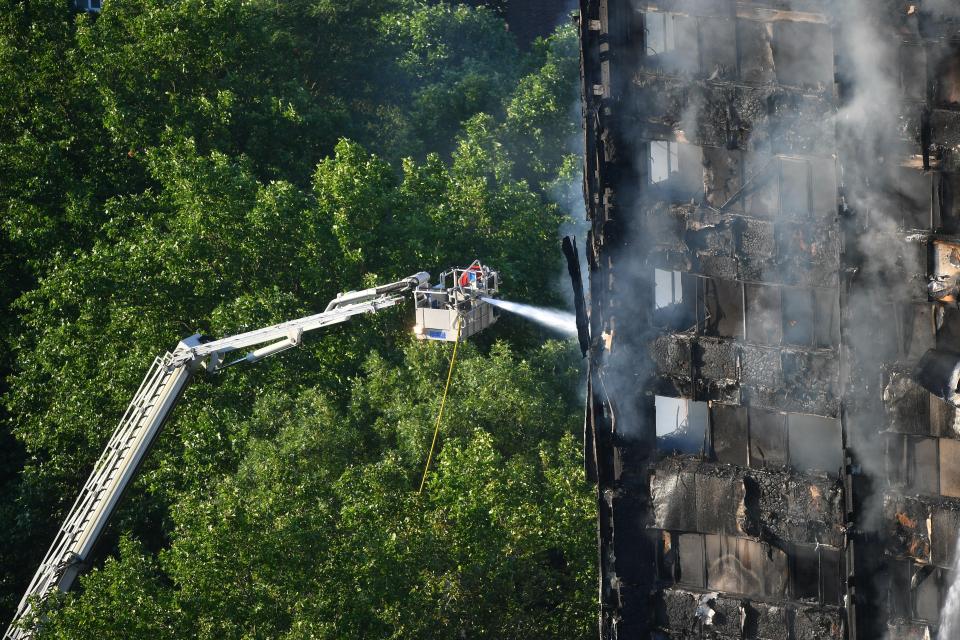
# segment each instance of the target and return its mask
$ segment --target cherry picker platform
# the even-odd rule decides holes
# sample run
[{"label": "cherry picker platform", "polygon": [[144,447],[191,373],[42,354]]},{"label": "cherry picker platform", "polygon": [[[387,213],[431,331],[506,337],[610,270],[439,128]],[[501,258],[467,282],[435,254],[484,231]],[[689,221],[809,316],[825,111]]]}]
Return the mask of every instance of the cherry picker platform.
[{"label": "cherry picker platform", "polygon": [[438,284],[432,286],[428,284],[417,287],[414,291],[417,324],[413,330],[417,338],[425,340],[456,341],[465,339],[485,329],[498,320],[498,310],[483,299],[487,297],[495,297],[499,291],[499,274],[475,260],[468,268],[452,268],[442,273]]}]

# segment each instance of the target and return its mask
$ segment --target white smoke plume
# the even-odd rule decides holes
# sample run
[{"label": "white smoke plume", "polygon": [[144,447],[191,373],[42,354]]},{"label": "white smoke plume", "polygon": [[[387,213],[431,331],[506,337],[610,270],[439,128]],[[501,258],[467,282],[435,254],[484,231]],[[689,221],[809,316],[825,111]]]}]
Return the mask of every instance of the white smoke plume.
[{"label": "white smoke plume", "polygon": [[[940,629],[937,637],[945,640],[953,638],[960,637],[960,578],[955,578],[950,587],[940,615]],[[952,569],[953,576],[960,576],[960,554],[957,554]],[[956,544],[960,549],[960,532],[958,532],[958,538]]]},{"label": "white smoke plume", "polygon": [[960,17],[960,4],[955,0],[923,0],[922,5],[922,9],[936,15],[947,17]]}]

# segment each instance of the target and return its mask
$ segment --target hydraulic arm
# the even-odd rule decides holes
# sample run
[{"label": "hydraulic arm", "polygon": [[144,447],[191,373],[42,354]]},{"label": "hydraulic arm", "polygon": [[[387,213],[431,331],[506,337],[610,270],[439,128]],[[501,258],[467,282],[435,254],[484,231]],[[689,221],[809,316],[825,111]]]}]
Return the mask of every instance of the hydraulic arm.
[{"label": "hydraulic arm", "polygon": [[[422,272],[397,282],[379,287],[341,294],[331,301],[324,312],[218,340],[205,342],[198,334],[182,340],[173,351],[155,359],[65,520],[18,606],[13,622],[5,633],[4,640],[21,640],[32,636],[32,629],[21,625],[29,616],[33,605],[44,600],[55,588],[67,592],[81,570],[89,565],[91,553],[125,490],[130,484],[150,447],[172,411],[194,372],[203,366],[210,373],[241,362],[254,362],[300,344],[304,333],[342,322],[356,315],[376,312],[402,302],[404,293],[429,285],[429,274]],[[231,361],[226,358],[231,352],[252,348],[246,355]]]}]

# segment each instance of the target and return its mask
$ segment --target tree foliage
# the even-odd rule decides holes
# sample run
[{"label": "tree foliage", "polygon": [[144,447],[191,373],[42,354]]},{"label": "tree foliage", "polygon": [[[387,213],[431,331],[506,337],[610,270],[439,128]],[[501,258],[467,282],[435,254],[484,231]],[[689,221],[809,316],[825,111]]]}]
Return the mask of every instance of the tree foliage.
[{"label": "tree foliage", "polygon": [[[374,355],[353,385],[352,399],[344,413],[314,388],[295,397],[275,390],[258,397],[242,431],[251,434],[236,471],[209,476],[204,486],[181,494],[171,510],[173,543],[156,560],[132,543],[121,544],[119,557],[83,579],[84,594],[74,596],[46,622],[49,637],[93,638],[186,637],[211,638],[274,637],[305,638],[379,637],[428,637],[547,638],[586,635],[592,630],[593,508],[580,471],[579,448],[569,431],[576,419],[566,386],[576,377],[570,371],[556,370],[558,360],[572,365],[570,349],[553,342],[525,361],[500,342],[493,360],[469,348],[455,382],[445,443],[424,496],[415,494],[422,458],[393,445],[397,433],[428,427],[438,400],[433,390],[444,350],[436,345],[411,345],[401,367],[387,367]],[[503,385],[513,398],[493,407],[484,395]],[[133,605],[143,612],[135,628],[125,624],[121,614]],[[516,375],[531,384],[514,387]]]},{"label": "tree foliage", "polygon": [[[522,55],[500,19],[489,10],[415,0],[246,0],[108,0],[99,16],[74,12],[59,0],[30,0],[0,15],[0,120],[0,204],[0,305],[1,441],[8,471],[0,477],[0,611],[10,611],[152,358],[192,333],[225,336],[313,312],[338,292],[482,258],[499,269],[510,297],[537,300],[550,296],[558,267],[557,230],[567,214],[551,197],[552,185],[568,178],[576,61],[569,28]],[[81,580],[82,589],[50,602],[40,638],[311,637],[578,637],[592,630],[593,515],[573,436],[579,422],[578,372],[571,348],[507,323],[462,349],[434,473],[423,496],[415,494],[450,353],[440,345],[416,343],[409,335],[409,311],[395,309],[310,338],[301,349],[191,385],[110,528],[105,562]]]}]

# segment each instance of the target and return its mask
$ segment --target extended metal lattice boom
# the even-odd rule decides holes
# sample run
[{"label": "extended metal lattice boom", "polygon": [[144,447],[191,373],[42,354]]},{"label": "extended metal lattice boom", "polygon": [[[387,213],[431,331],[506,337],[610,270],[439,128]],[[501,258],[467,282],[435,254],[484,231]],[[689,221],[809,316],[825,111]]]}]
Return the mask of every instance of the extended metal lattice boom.
[{"label": "extended metal lattice boom", "polygon": [[[12,623],[4,635],[4,640],[24,640],[32,636],[31,615],[34,605],[44,600],[56,589],[65,592],[71,588],[79,572],[89,564],[92,550],[147,453],[172,411],[195,370],[205,363],[207,371],[213,372],[241,362],[254,362],[300,344],[304,333],[342,322],[356,315],[376,312],[395,305],[403,300],[403,294],[429,282],[429,274],[422,272],[403,280],[379,287],[341,294],[330,303],[324,312],[218,340],[204,342],[200,335],[194,335],[180,342],[175,350],[155,359],[71,509],[21,600]],[[264,345],[231,362],[225,362],[224,357],[232,351]]]}]

